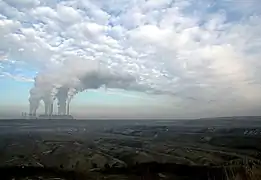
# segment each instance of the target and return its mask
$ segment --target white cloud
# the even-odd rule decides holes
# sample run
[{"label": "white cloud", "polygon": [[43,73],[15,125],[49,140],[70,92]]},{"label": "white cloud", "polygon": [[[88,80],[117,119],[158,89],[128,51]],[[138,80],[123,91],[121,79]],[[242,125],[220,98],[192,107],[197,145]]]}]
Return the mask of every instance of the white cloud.
[{"label": "white cloud", "polygon": [[34,82],[34,79],[32,78],[25,77],[21,75],[13,75],[7,72],[2,72],[1,75],[3,77],[9,77],[17,81],[24,82]]},{"label": "white cloud", "polygon": [[80,21],[81,20],[81,16],[78,11],[71,7],[60,5],[58,5],[57,8],[57,13],[60,21],[64,23],[76,23]]},{"label": "white cloud", "polygon": [[37,0],[5,0],[6,3],[12,6],[14,6],[18,8],[24,9],[34,7],[40,4],[41,3]]},{"label": "white cloud", "polygon": [[[6,0],[0,2],[0,39],[1,59],[20,61],[36,67],[41,71],[59,66],[70,69],[65,63],[69,60],[77,59],[90,60],[98,60],[110,68],[124,72],[128,72],[137,78],[138,83],[149,89],[152,87],[158,91],[174,93],[176,98],[183,100],[184,108],[192,106],[198,103],[203,103],[201,107],[210,107],[209,102],[213,102],[211,108],[215,109],[224,104],[234,105],[240,99],[243,108],[254,107],[261,102],[260,78],[261,37],[260,33],[261,29],[261,14],[259,1],[239,2],[234,0],[211,3],[203,0],[178,0],[174,1],[166,0],[134,1],[102,1],[84,0],[80,1],[72,0],[68,1]],[[82,66],[79,64],[75,61],[75,66]]]}]

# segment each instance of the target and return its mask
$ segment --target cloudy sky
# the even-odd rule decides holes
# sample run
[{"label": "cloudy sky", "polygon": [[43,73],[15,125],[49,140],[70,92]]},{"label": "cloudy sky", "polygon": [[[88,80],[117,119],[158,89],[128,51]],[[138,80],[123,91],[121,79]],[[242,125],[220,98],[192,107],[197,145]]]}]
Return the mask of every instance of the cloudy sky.
[{"label": "cloudy sky", "polygon": [[[61,74],[65,70],[76,71],[86,65],[82,62],[96,61],[115,71],[131,74],[142,88],[138,92],[119,89],[103,89],[85,91],[77,94],[72,101],[71,112],[78,117],[199,117],[241,115],[261,115],[261,5],[260,0],[97,0],[0,0],[0,116],[7,117],[28,110],[28,103],[29,91],[34,85],[34,78],[38,73],[47,74],[60,74],[60,79],[70,78]],[[159,93],[148,93],[152,89]],[[38,112],[44,108],[42,102]]]}]

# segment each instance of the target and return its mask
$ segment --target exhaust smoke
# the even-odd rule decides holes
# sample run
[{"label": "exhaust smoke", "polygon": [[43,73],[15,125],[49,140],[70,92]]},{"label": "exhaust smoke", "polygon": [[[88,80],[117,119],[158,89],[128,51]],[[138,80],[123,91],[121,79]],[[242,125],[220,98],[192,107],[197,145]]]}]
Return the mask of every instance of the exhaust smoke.
[{"label": "exhaust smoke", "polygon": [[54,100],[57,99],[58,103],[58,114],[65,115],[69,113],[69,105],[74,96],[78,93],[90,89],[97,89],[103,87],[106,89],[108,88],[113,89],[119,89],[152,93],[158,94],[159,90],[152,87],[143,83],[137,81],[137,77],[134,76],[128,73],[113,71],[109,68],[95,61],[76,60],[66,61],[63,65],[56,69],[52,69],[52,71],[43,72],[38,74],[35,79],[34,87],[30,91],[29,104],[30,102],[30,114],[36,114],[37,109],[41,100],[43,100],[45,104],[45,114],[51,114],[53,110],[50,110]]}]

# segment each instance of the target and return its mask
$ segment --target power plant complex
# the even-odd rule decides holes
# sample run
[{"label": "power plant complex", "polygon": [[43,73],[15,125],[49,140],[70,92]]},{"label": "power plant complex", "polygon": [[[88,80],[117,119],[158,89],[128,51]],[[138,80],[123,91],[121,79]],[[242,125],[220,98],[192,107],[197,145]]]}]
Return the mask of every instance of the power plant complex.
[{"label": "power plant complex", "polygon": [[[27,112],[22,115],[30,118],[51,119],[70,119],[74,118],[70,114],[70,103],[72,99],[77,93],[89,90],[90,89],[98,89],[102,87],[112,89],[119,89],[135,91],[141,92],[139,91],[149,90],[154,91],[154,88],[150,87],[150,85],[146,86],[133,75],[127,72],[119,70],[113,70],[105,64],[100,64],[100,61],[89,61],[73,59],[72,61],[65,62],[71,66],[62,66],[54,71],[43,72],[38,74],[34,79],[34,86],[30,89],[29,104],[29,116],[26,116]],[[44,102],[44,113],[38,116],[36,114],[39,107],[40,102]],[[57,108],[58,106],[57,114],[54,114],[54,102],[57,102]],[[155,93],[159,92],[156,88]]]},{"label": "power plant complex", "polygon": [[44,114],[40,114],[38,117],[36,113],[29,113],[27,117],[27,113],[23,112],[22,115],[24,117],[31,119],[73,119],[73,117],[74,116],[70,115],[70,103],[66,101],[63,101],[58,103],[58,113],[54,113],[54,105],[52,102],[51,104],[47,103],[44,104]]},{"label": "power plant complex", "polygon": [[39,115],[38,118],[41,119],[73,119],[73,118],[70,114],[70,104],[68,100],[68,102],[64,101],[58,103],[58,114],[54,114],[53,111],[54,113],[54,108],[53,103],[49,104],[45,104],[45,110],[44,114]]},{"label": "power plant complex", "polygon": [[[70,103],[71,99],[69,95],[69,88],[61,87],[63,88],[59,88],[55,95],[51,97],[44,94],[39,98],[39,102],[40,101],[42,100],[44,103],[44,114],[40,114],[38,117],[36,111],[38,107],[31,103],[29,109],[29,116],[26,116],[26,113],[23,113],[23,116],[30,117],[28,118],[35,119],[73,119],[73,118],[70,114]],[[57,110],[55,115],[54,111],[54,102],[57,101]]]}]

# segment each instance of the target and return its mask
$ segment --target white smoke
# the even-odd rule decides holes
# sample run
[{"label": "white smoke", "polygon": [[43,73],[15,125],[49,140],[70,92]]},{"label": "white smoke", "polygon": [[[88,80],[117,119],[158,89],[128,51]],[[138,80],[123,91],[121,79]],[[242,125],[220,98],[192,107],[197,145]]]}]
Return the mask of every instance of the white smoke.
[{"label": "white smoke", "polygon": [[67,61],[62,65],[57,68],[38,74],[35,80],[35,86],[31,89],[30,94],[29,103],[30,101],[30,113],[35,114],[41,100],[49,107],[57,97],[58,105],[58,114],[66,114],[66,103],[70,103],[72,99],[77,93],[90,89],[98,89],[102,87],[113,89],[119,89],[144,92],[155,94],[172,94],[171,91],[167,92],[159,89],[149,84],[144,84],[138,77],[131,74],[127,72],[120,71],[116,71],[111,69],[107,66],[96,61],[89,61],[80,59],[76,60]]},{"label": "white smoke", "polygon": [[72,87],[71,87],[68,92],[68,103],[70,103],[73,98],[77,93],[78,92],[76,88]]},{"label": "white smoke", "polygon": [[57,68],[44,72],[39,73],[35,79],[35,83],[33,88],[31,89],[30,94],[29,103],[30,101],[30,114],[35,114],[41,100],[43,100],[48,109],[57,97],[58,103],[58,112],[65,114],[66,109],[66,102],[69,103],[75,95],[79,92],[89,89],[97,89],[103,86],[107,87],[112,88],[128,89],[128,85],[135,82],[135,78],[128,75],[120,74],[111,71],[105,67],[101,67],[97,62],[93,61],[76,60],[74,61],[68,61],[63,65]]}]

